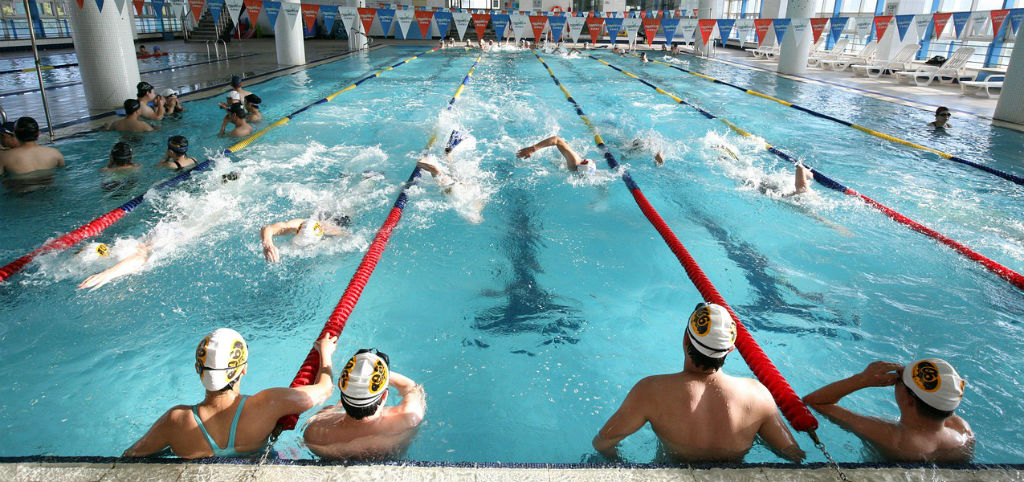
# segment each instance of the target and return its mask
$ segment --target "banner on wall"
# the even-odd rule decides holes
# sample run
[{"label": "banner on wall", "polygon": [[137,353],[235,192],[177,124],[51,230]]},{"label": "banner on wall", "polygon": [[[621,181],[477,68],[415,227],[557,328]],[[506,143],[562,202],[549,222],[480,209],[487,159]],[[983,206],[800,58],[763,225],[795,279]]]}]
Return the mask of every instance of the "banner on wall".
[{"label": "banner on wall", "polygon": [[588,17],[585,22],[588,29],[588,32],[591,38],[592,43],[596,44],[601,35],[605,19],[601,17]]},{"label": "banner on wall", "polygon": [[323,19],[326,32],[329,36],[333,32],[333,28],[339,13],[339,8],[335,5],[320,5],[320,12]]},{"label": "banner on wall", "polygon": [[662,19],[654,16],[649,16],[642,20],[647,45],[650,46],[656,36],[662,21]]},{"label": "banner on wall", "polygon": [[319,16],[320,6],[319,4],[301,4],[301,11],[304,24],[305,25],[306,35],[313,35],[315,29],[317,17]]},{"label": "banner on wall", "polygon": [[919,42],[924,39],[928,26],[932,19],[932,15],[928,14],[919,14],[914,16],[914,22],[915,28]]},{"label": "banner on wall", "polygon": [[535,41],[539,42],[543,39],[543,35],[548,23],[548,17],[543,15],[532,15],[528,17]]},{"label": "banner on wall", "polygon": [[677,35],[682,36],[683,42],[686,43],[694,42],[696,32],[698,24],[698,20],[694,18],[685,18],[680,20],[677,30]]},{"label": "banner on wall", "polygon": [[933,13],[934,27],[934,38],[937,39],[940,37],[944,29],[952,15],[951,11],[944,13]]},{"label": "banner on wall", "polygon": [[813,37],[814,44],[818,43],[824,31],[829,20],[830,19],[826,17],[821,18],[810,18],[810,25]]},{"label": "banner on wall", "polygon": [[259,17],[262,6],[262,2],[259,0],[242,0],[248,17],[250,22],[250,27],[254,27]]},{"label": "banner on wall", "polygon": [[[471,16],[474,27],[479,39],[482,39],[486,32],[487,26],[490,20],[490,15],[486,14],[472,14]],[[465,27],[462,27],[464,33],[460,34],[460,40],[464,34]],[[458,19],[456,19],[457,24],[455,25],[459,28]],[[466,14],[467,18],[470,14]]]},{"label": "banner on wall", "polygon": [[510,16],[510,23],[516,43],[519,43],[524,34],[526,33],[529,28],[529,17],[520,13],[517,13]]},{"label": "banner on wall", "polygon": [[893,17],[892,15],[884,15],[880,16],[874,16],[874,23],[876,35],[876,40],[880,42],[883,38]]},{"label": "banner on wall", "polygon": [[785,18],[778,18],[776,19],[772,19],[772,25],[778,42],[781,47],[782,43],[785,35],[789,28],[791,24],[791,19]]},{"label": "banner on wall", "polygon": [[712,36],[716,25],[716,19],[700,19],[698,22],[698,26],[700,33],[703,45],[706,45],[709,40]]},{"label": "banner on wall", "polygon": [[449,31],[453,20],[453,14],[448,11],[436,11],[434,14],[434,21],[437,27],[440,37],[443,38],[447,37]]},{"label": "banner on wall", "polygon": [[[399,38],[399,34],[402,39],[407,38],[409,28],[414,19],[414,10],[404,9],[401,10],[394,10],[393,16],[394,14],[393,20],[398,26],[395,33],[395,38]],[[384,25],[383,13],[378,9],[378,16],[381,20],[382,26]]]},{"label": "banner on wall", "polygon": [[623,30],[625,30],[627,34],[627,41],[630,45],[635,44],[637,35],[642,24],[643,19],[636,17],[632,18],[627,18],[623,20]]},{"label": "banner on wall", "polygon": [[556,16],[553,16],[548,19],[549,24],[553,41],[557,43],[561,41],[565,26],[569,18],[559,15]]},{"label": "banner on wall", "polygon": [[572,43],[578,43],[582,29],[586,22],[587,17],[579,16],[581,17],[573,16],[566,19],[566,29],[568,38],[572,39]]},{"label": "banner on wall", "polygon": [[679,18],[664,18],[661,23],[662,28],[666,39],[666,44],[672,45],[680,20]]},{"label": "banner on wall", "polygon": [[621,30],[624,19],[622,18],[608,18],[605,20],[605,24],[610,41],[614,44],[617,40],[618,35]]},{"label": "banner on wall", "polygon": [[722,41],[724,45],[730,36],[733,28],[735,24],[735,19],[718,19],[717,24]]},{"label": "banner on wall", "polygon": [[286,3],[282,2],[281,9],[285,16],[288,25],[293,26],[295,25],[295,20],[300,16],[301,10],[301,5],[297,3]]},{"label": "banner on wall", "polygon": [[421,33],[421,38],[425,40],[433,38],[430,32],[434,16],[434,11],[415,11],[414,16]]},{"label": "banner on wall", "polygon": [[204,7],[204,0],[188,0],[189,8],[192,14],[195,21],[198,22],[202,15]]},{"label": "banner on wall", "polygon": [[758,46],[761,46],[766,39],[773,22],[772,19],[755,19],[754,24],[757,40]]},{"label": "banner on wall", "polygon": [[505,32],[511,20],[509,14],[494,14],[490,16],[492,25],[499,42],[505,37]]},{"label": "banner on wall", "polygon": [[263,9],[268,19],[272,29],[276,29],[276,21],[279,15],[281,8],[281,2],[277,1],[269,0],[263,0]]},{"label": "banner on wall", "polygon": [[910,25],[914,22],[914,15],[895,15],[895,20],[900,41],[902,42],[909,30]]},{"label": "banner on wall", "polygon": [[[163,12],[164,0],[152,0],[152,4],[154,9],[155,15],[158,19],[163,19]],[[81,3],[85,3],[81,1],[80,6],[81,9]],[[254,0],[257,1],[259,0]],[[257,12],[258,14],[258,9]]]},{"label": "banner on wall", "polygon": [[849,17],[834,17],[830,19],[830,34],[832,42],[839,40],[848,22]]},{"label": "banner on wall", "polygon": [[952,12],[952,19],[954,27],[954,32],[957,39],[961,38],[966,26],[967,22],[970,17],[970,12]]},{"label": "banner on wall", "polygon": [[[357,10],[360,21],[364,29],[363,31],[368,37],[376,15],[376,8],[371,8],[359,7]],[[342,11],[342,20],[345,21],[344,11]]]}]

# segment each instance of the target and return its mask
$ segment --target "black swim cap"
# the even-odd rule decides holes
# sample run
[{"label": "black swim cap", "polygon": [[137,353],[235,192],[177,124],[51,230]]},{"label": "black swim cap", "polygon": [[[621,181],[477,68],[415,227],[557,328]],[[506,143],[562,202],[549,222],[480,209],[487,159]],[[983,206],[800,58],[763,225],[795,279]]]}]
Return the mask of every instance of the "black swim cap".
[{"label": "black swim cap", "polygon": [[242,78],[237,75],[233,75],[231,79],[230,84],[232,87],[237,87],[241,86],[242,82]]},{"label": "black swim cap", "polygon": [[247,102],[253,105],[259,106],[258,105],[262,102],[260,97],[259,97],[255,94],[249,94],[243,99]]},{"label": "black swim cap", "polygon": [[110,153],[113,162],[110,164],[119,166],[123,165],[127,165],[131,163],[133,158],[133,151],[130,145],[125,142],[118,142],[113,147]]},{"label": "black swim cap", "polygon": [[245,108],[239,103],[232,103],[228,108],[228,112],[244,119],[248,114]]},{"label": "black swim cap", "polygon": [[35,119],[26,116],[20,118],[15,122],[14,129],[15,137],[21,142],[29,142],[37,140],[39,136],[39,126]]},{"label": "black swim cap", "polygon": [[154,89],[152,85],[147,82],[143,81],[137,84],[137,97],[142,97],[146,95]]},{"label": "black swim cap", "polygon": [[180,135],[176,135],[169,138],[167,145],[168,149],[177,154],[186,154],[188,150],[188,141],[186,137]]},{"label": "black swim cap", "polygon": [[134,99],[127,99],[123,104],[124,109],[126,115],[130,115],[137,111],[141,108],[141,104],[138,100]]}]

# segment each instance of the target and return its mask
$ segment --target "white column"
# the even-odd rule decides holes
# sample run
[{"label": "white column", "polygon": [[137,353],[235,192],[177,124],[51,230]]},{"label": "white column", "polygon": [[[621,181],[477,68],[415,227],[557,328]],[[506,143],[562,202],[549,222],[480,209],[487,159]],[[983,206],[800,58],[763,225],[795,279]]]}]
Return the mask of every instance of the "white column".
[{"label": "white column", "polygon": [[[717,19],[723,17],[724,9],[724,0],[698,0],[698,19]],[[712,40],[709,39],[707,45],[701,45],[702,38],[699,29],[695,35],[695,44],[698,48],[698,52],[702,55],[706,56],[710,55]]]},{"label": "white column", "polygon": [[[806,72],[808,55],[813,43],[813,35],[809,27],[803,32],[797,32],[791,24],[783,39],[777,70],[784,74],[802,74]],[[817,3],[810,0],[788,0],[785,17],[792,19],[806,19],[812,17]]]},{"label": "white column", "polygon": [[133,7],[130,2],[125,5],[124,12],[118,13],[114,1],[105,2],[103,12],[99,11],[94,1],[86,1],[80,10],[74,2],[69,3],[72,36],[79,65],[79,71],[89,108],[95,110],[109,110],[121,107],[126,99],[136,98],[136,84],[141,80],[136,56],[129,10]]},{"label": "white column", "polygon": [[277,58],[278,64],[285,65],[300,65],[306,63],[305,57],[302,18],[301,12],[290,22],[288,16],[284,11],[284,3],[297,3],[284,1],[282,5],[281,10],[276,21],[275,29],[274,33]]},{"label": "white column", "polygon": [[[368,38],[369,32],[366,32],[362,24],[361,18],[357,16],[353,24],[353,28],[356,33],[351,32],[347,32],[348,36],[348,42],[349,50],[359,50],[368,48]],[[365,8],[366,4],[365,0],[349,0],[344,2],[344,5],[359,8]]]},{"label": "white column", "polygon": [[[995,119],[1024,125],[1024,42],[1020,42],[1012,51],[1005,82],[1000,95],[994,115]],[[1021,38],[1024,38],[1024,32],[1021,32]]]}]

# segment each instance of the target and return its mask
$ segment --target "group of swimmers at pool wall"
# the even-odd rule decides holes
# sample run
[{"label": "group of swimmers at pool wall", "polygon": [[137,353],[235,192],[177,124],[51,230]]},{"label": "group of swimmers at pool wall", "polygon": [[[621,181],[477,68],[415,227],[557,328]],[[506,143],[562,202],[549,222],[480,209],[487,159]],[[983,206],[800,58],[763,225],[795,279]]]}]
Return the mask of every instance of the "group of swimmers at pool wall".
[{"label": "group of swimmers at pool wall", "polygon": [[[649,422],[659,442],[657,463],[734,463],[742,460],[758,438],[780,457],[799,464],[806,456],[784,421],[770,393],[758,380],[729,376],[722,371],[726,357],[734,350],[738,327],[726,309],[718,305],[701,302],[694,309],[684,326],[682,372],[645,377],[635,384],[591,442],[594,449],[609,460],[619,460],[616,445]],[[224,457],[253,457],[271,453],[271,438],[281,417],[300,414],[328,401],[333,392],[333,356],[338,338],[329,335],[313,343],[321,362],[312,384],[293,388],[269,388],[250,396],[241,394],[241,379],[248,371],[248,348],[241,334],[230,328],[218,328],[202,339],[195,351],[195,369],[206,392],[202,403],[172,407],[136,442],[123,453],[123,458],[173,454],[181,458]],[[968,424],[954,413],[963,398],[965,383],[953,367],[942,359],[924,358],[905,365],[877,360],[859,373],[827,385],[804,397],[806,403],[842,428],[858,436],[881,457],[893,462],[962,463],[973,457],[974,436]],[[303,440],[311,452],[325,459],[382,461],[404,457],[426,415],[425,390],[412,380],[392,370],[389,356],[375,349],[359,349],[345,364],[336,382],[341,392],[339,402],[312,415],[303,427]],[[837,404],[843,397],[865,388],[892,386],[901,417],[896,423],[852,412]],[[398,404],[387,405],[391,387],[401,399]]]}]

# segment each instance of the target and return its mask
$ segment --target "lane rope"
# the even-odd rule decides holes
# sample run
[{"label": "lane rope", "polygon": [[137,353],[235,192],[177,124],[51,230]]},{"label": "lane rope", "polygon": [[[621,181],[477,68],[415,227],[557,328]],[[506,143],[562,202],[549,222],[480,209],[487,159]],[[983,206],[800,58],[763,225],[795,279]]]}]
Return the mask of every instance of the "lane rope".
[{"label": "lane rope", "polygon": [[[377,264],[386,249],[390,236],[400,220],[404,209],[408,201],[408,190],[422,174],[418,164],[405,182],[391,210],[376,234],[372,242],[317,339],[327,336],[340,336],[365,287]],[[311,349],[290,385],[292,388],[311,384],[320,368],[320,355],[316,349]],[[461,96],[481,58],[479,54],[446,106],[445,111],[450,111],[457,99]],[[278,422],[278,429],[283,430],[292,430],[298,421],[298,414],[282,417]],[[422,152],[424,156],[437,139],[436,132],[429,140]]]},{"label": "lane rope", "polygon": [[[980,264],[993,273],[1024,291],[1024,276],[997,262],[938,232],[861,193],[854,190],[827,176],[816,169],[811,169],[815,181],[824,186],[850,196],[854,196],[880,211],[890,218],[942,243],[970,260]],[[613,69],[631,77],[680,104],[692,108],[709,119],[716,119],[722,122],[735,132],[745,137],[755,137],[754,135],[737,126],[728,120],[717,116],[698,106],[688,102],[648,81],[624,70],[602,59],[588,55],[591,58]],[[794,164],[798,162],[795,157],[762,140],[765,149],[777,156]]]},{"label": "lane rope", "polygon": [[[65,249],[88,237],[95,236],[124,217],[142,202],[146,193],[137,196],[127,203],[101,216],[74,230],[46,243],[18,259],[0,268],[0,282],[5,281],[23,268],[36,257],[47,252]],[[230,156],[245,148],[274,128],[285,124],[299,114],[316,105],[328,102],[343,92],[351,90],[368,80],[378,77],[383,73],[410,62],[424,55],[440,49],[435,47],[364,77],[343,89],[315,102],[307,105],[254,133],[245,139],[224,150],[223,155]],[[175,186],[191,176],[193,171],[207,169],[212,165],[213,159],[208,159],[189,170],[157,185],[156,189]]]},{"label": "lane rope", "polygon": [[981,170],[1020,185],[1024,185],[1024,177],[1012,174],[935,149],[887,134],[823,113],[756,91],[715,78],[655,59],[648,59],[652,62],[681,71],[712,82],[730,87],[761,98],[773,101],[785,106],[852,128],[879,138],[938,155],[942,158]]},{"label": "lane rope", "polygon": [[737,337],[735,345],[745,361],[756,377],[770,392],[783,414],[794,428],[800,431],[813,432],[818,426],[817,420],[751,335],[737,315],[720,294],[692,256],[655,209],[646,198],[627,170],[619,164],[579,104],[555,75],[548,65],[537,53],[533,52],[553,81],[561,90],[576,112],[593,134],[595,144],[603,153],[605,159],[611,169],[621,169],[622,178],[642,212],[659,233],[680,262],[689,278],[705,301],[723,306],[737,323]]}]

